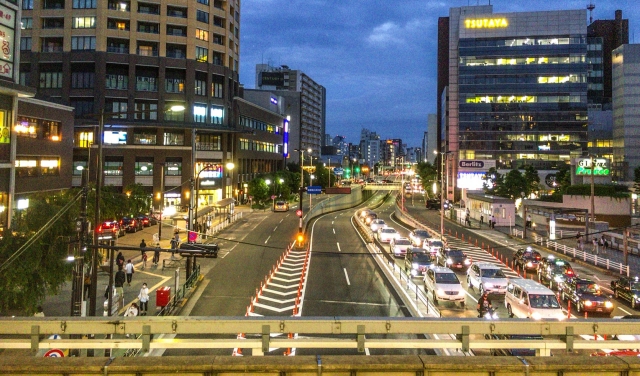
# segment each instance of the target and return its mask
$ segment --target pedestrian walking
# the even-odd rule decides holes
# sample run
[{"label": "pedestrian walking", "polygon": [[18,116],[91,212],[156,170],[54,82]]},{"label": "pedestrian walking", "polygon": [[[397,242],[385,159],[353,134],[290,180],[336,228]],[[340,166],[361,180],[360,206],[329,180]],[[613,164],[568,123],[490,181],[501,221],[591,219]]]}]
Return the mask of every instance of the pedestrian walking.
[{"label": "pedestrian walking", "polygon": [[526,222],[526,226],[527,228],[531,228],[532,223],[531,216],[529,215],[527,215]]},{"label": "pedestrian walking", "polygon": [[84,282],[83,295],[84,299],[88,298],[90,293],[91,283],[92,283],[91,278],[91,274],[86,274],[84,278]]},{"label": "pedestrian walking", "polygon": [[143,283],[139,293],[138,298],[140,302],[140,315],[146,315],[147,313],[148,304],[149,298],[149,290],[147,286],[147,283]]},{"label": "pedestrian walking", "polygon": [[153,261],[152,259],[153,264],[157,266],[159,261],[160,255],[160,247],[156,247],[154,251]]},{"label": "pedestrian walking", "polygon": [[175,237],[170,240],[171,254],[171,258],[173,259],[175,255],[175,253],[179,245],[179,238],[177,234],[176,233]]},{"label": "pedestrian walking", "polygon": [[135,271],[134,266],[131,261],[130,258],[127,262],[126,266],[125,264],[126,275],[126,279],[129,286],[131,285],[131,282],[133,274]]},{"label": "pedestrian walking", "polygon": [[115,275],[114,280],[114,285],[116,289],[116,295],[120,298],[122,298],[124,294],[123,289],[124,284],[126,280],[126,276],[124,271],[122,267],[119,267],[119,268]]},{"label": "pedestrian walking", "polygon": [[604,251],[604,236],[602,235],[600,239],[598,241],[600,248],[602,248]]},{"label": "pedestrian walking", "polygon": [[480,220],[480,227],[482,227],[484,221],[484,217],[481,213]]},{"label": "pedestrian walking", "polygon": [[123,252],[119,252],[116,258],[116,263],[118,266],[119,267],[124,267],[124,263],[125,259],[122,253]]},{"label": "pedestrian walking", "polygon": [[143,238],[140,244],[141,256],[142,265],[141,269],[144,270],[146,267],[147,258],[146,249],[147,245],[144,240]]},{"label": "pedestrian walking", "polygon": [[471,214],[467,213],[465,219],[465,224],[469,226],[470,228],[471,226],[470,215]]},{"label": "pedestrian walking", "polygon": [[603,252],[606,252],[608,250],[609,246],[609,242],[605,239],[604,241],[604,245]]},{"label": "pedestrian walking", "polygon": [[494,229],[495,227],[495,223],[496,223],[494,215],[491,215],[491,220],[490,218],[491,223],[490,224],[490,228]]},{"label": "pedestrian walking", "polygon": [[594,252],[597,256],[598,254],[598,243],[596,238],[595,237],[592,239],[593,249]]}]

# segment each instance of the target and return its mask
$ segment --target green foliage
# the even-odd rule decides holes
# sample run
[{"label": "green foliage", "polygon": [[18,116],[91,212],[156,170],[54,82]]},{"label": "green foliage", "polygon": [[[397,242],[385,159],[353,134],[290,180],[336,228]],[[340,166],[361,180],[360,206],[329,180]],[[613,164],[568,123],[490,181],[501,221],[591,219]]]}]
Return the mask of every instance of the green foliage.
[{"label": "green foliage", "polygon": [[[66,260],[68,254],[70,238],[75,239],[75,220],[79,211],[79,205],[76,205],[59,219],[54,226],[43,234],[41,238],[28,247],[15,262],[2,272],[3,278],[0,279],[0,313],[23,314],[31,315],[48,294],[57,294],[65,281],[70,276],[71,266]],[[15,233],[7,232],[5,237],[0,241],[0,262],[4,262],[12,255],[53,217],[74,197],[78,190],[70,190],[62,193],[52,194],[37,194],[31,195],[29,208],[20,213],[19,224],[15,229]]]},{"label": "green foliage", "polygon": [[124,193],[125,191],[127,201],[126,205],[127,215],[136,215],[142,213],[149,213],[151,206],[151,202],[152,200],[150,195],[141,184],[130,184],[124,188]]},{"label": "green foliage", "polygon": [[557,185],[553,192],[553,196],[560,197],[565,194],[571,185],[571,174],[569,169],[561,169],[556,173],[556,177],[555,181]]},{"label": "green foliage", "polygon": [[539,190],[539,185],[540,181],[539,177],[538,172],[532,165],[525,166],[524,178],[526,186],[525,187],[525,193],[527,197],[532,193],[537,193]]},{"label": "green foliage", "polygon": [[[627,187],[622,185],[609,184],[605,185],[594,185],[594,195],[598,196],[620,198],[625,198],[630,197],[630,193]],[[568,187],[565,194],[570,195],[574,195],[591,196],[591,184],[582,184],[580,185],[575,185]]]},{"label": "green foliage", "polygon": [[438,174],[437,170],[435,166],[428,162],[419,162],[416,166],[416,173],[420,176],[422,187],[426,190],[434,183],[432,182],[438,181]]},{"label": "green foliage", "polygon": [[486,174],[486,178],[484,183],[483,181],[483,189],[486,194],[493,195],[498,195],[499,188],[503,183],[503,176],[494,168],[490,168]]}]

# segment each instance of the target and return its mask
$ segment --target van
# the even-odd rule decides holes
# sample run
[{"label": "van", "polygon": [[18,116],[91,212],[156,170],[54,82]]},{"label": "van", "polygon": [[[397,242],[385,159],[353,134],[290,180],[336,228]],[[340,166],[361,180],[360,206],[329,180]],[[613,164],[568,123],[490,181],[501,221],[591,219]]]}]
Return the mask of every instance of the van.
[{"label": "van", "polygon": [[561,306],[554,292],[540,283],[527,279],[513,279],[509,281],[505,295],[505,306],[508,313],[509,317],[527,318],[531,318],[535,320],[548,319],[555,319],[562,320],[566,318]]}]

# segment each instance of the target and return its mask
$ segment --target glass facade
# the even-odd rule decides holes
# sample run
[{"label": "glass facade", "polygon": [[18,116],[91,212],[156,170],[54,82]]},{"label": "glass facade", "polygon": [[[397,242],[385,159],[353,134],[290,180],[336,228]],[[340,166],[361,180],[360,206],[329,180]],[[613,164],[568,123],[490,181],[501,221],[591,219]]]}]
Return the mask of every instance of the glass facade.
[{"label": "glass facade", "polygon": [[526,163],[540,169],[551,169],[580,154],[587,146],[587,90],[589,79],[587,55],[588,46],[586,35],[550,35],[542,37],[494,38],[471,38],[459,40],[459,153],[460,159],[495,159],[499,168],[520,168]]}]

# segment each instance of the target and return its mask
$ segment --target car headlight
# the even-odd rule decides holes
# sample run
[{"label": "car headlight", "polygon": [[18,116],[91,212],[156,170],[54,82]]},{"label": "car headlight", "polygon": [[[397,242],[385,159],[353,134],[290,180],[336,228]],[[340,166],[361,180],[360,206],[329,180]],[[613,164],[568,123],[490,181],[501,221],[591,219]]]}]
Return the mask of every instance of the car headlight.
[{"label": "car headlight", "polygon": [[459,290],[457,295],[464,295],[465,293],[466,292],[462,289]]},{"label": "car headlight", "polygon": [[531,318],[535,320],[540,320],[542,318],[540,314],[538,312],[534,312],[533,314],[532,312]]},{"label": "car headlight", "polygon": [[465,265],[470,265],[471,262],[469,261],[471,260],[465,259],[464,262]]},{"label": "car headlight", "polygon": [[532,267],[533,265],[534,264],[530,261],[528,262],[527,262],[526,266],[528,267]]},{"label": "car headlight", "polygon": [[605,304],[604,304],[606,308],[613,308],[613,303],[610,301],[606,301]]},{"label": "car headlight", "polygon": [[412,276],[416,276],[417,274],[417,270],[413,269],[412,271],[411,269],[411,274]]},{"label": "car headlight", "polygon": [[419,266],[418,263],[412,263],[412,269],[418,269]]},{"label": "car headlight", "polygon": [[484,283],[484,286],[487,288],[492,288],[494,285],[491,283]]},{"label": "car headlight", "polygon": [[453,262],[451,258],[448,258],[446,261],[447,264],[452,264]]},{"label": "car headlight", "polygon": [[583,302],[584,306],[589,307],[591,307],[593,304],[594,303],[589,300],[587,300]]},{"label": "car headlight", "polygon": [[442,289],[438,288],[436,292],[437,292],[437,295],[444,295],[445,293],[446,292]]},{"label": "car headlight", "polygon": [[557,275],[553,277],[556,282],[562,282],[564,281],[564,277],[561,275]]}]

